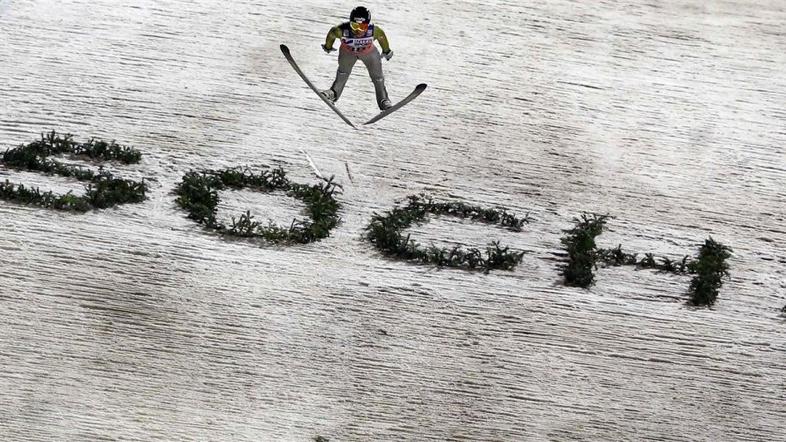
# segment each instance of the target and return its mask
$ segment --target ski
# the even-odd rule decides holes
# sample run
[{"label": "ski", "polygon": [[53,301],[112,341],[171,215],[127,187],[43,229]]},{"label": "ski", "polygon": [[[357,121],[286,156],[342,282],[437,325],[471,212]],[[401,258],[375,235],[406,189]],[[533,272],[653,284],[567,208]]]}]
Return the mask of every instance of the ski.
[{"label": "ski", "polygon": [[358,128],[348,119],[341,112],[335,105],[323,96],[320,92],[305,75],[292,57],[289,48],[285,45],[281,43],[280,49],[287,60],[296,72],[315,93],[346,123],[356,129]]},{"label": "ski", "polygon": [[416,98],[418,96],[426,89],[427,85],[428,84],[422,83],[417,85],[413,91],[405,98],[389,108],[383,111],[370,120],[364,123],[364,125],[368,125],[373,123],[383,118],[397,110]]}]

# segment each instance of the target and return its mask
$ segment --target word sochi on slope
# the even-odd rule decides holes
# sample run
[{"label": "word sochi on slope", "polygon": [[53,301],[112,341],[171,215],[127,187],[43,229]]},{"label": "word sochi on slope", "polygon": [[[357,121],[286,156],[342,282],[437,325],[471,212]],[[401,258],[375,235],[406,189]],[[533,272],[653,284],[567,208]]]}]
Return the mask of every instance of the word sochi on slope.
[{"label": "word sochi on slope", "polygon": [[[176,187],[176,203],[188,212],[188,217],[221,234],[256,238],[279,244],[307,243],[327,237],[340,221],[338,214],[340,206],[333,196],[337,187],[332,178],[315,186],[290,182],[282,168],[256,173],[247,168],[237,167],[220,170],[189,171]],[[139,163],[142,153],[131,148],[92,139],[85,143],[74,143],[71,135],[59,136],[53,131],[41,136],[41,140],[5,152],[0,158],[0,162],[13,169],[38,171],[87,181],[85,196],[60,195],[10,183],[0,183],[0,199],[62,210],[83,212],[88,210],[144,201],[147,188],[146,183],[114,178],[109,172],[101,170],[97,173],[75,166],[68,166],[47,157],[64,154],[102,161],[117,161],[127,164]],[[492,269],[513,270],[522,260],[524,253],[513,251],[493,241],[483,253],[478,249],[423,247],[401,232],[412,225],[427,222],[428,215],[459,217],[520,232],[529,217],[519,218],[501,209],[490,209],[469,205],[460,201],[436,202],[426,195],[408,196],[408,204],[381,215],[375,213],[363,237],[387,257],[425,264],[488,272]],[[691,303],[695,305],[711,305],[715,302],[724,277],[729,277],[728,259],[733,250],[709,238],[702,246],[697,257],[689,261],[687,254],[680,262],[645,254],[641,260],[634,254],[623,252],[621,245],[613,249],[597,249],[594,239],[603,232],[609,215],[591,215],[584,214],[560,241],[567,250],[567,262],[561,269],[566,285],[586,288],[592,285],[598,262],[608,266],[632,265],[638,268],[652,268],[665,272],[694,275],[690,285]],[[309,221],[295,220],[286,228],[270,224],[265,226],[253,220],[250,210],[232,220],[231,227],[219,222],[216,217],[219,200],[218,191],[232,188],[267,192],[280,191],[305,203]]]},{"label": "word sochi on slope", "polygon": [[[319,184],[312,186],[290,182],[282,168],[255,173],[248,169],[239,167],[220,170],[189,171],[176,187],[175,192],[178,196],[175,202],[188,212],[188,217],[221,234],[261,239],[274,243],[307,243],[327,237],[329,233],[339,222],[338,210],[340,205],[333,197],[336,186],[331,179]],[[232,217],[232,226],[227,226],[216,219],[219,201],[218,192],[226,189],[248,189],[262,192],[283,191],[286,195],[300,200],[305,203],[310,221],[293,220],[289,227],[280,227],[273,224],[263,225],[253,219],[249,210],[238,218]]]},{"label": "word sochi on slope", "polygon": [[595,238],[602,233],[609,217],[609,215],[583,214],[580,219],[574,219],[574,228],[564,231],[567,235],[560,240],[568,253],[568,261],[561,271],[566,285],[587,288],[594,283],[594,271],[599,261],[608,266],[632,265],[638,269],[649,268],[675,274],[694,274],[688,291],[690,296],[689,303],[696,306],[713,305],[723,282],[723,277],[730,277],[727,259],[731,256],[732,250],[709,237],[701,247],[697,257],[690,260],[686,254],[680,261],[673,261],[667,258],[657,258],[649,252],[641,259],[637,258],[638,254],[623,252],[621,244],[612,249],[596,249]]},{"label": "word sochi on slope", "polygon": [[12,169],[38,171],[47,174],[73,178],[83,182],[87,182],[85,194],[81,196],[73,195],[70,191],[65,194],[56,194],[50,191],[42,192],[37,188],[28,188],[21,184],[16,185],[6,180],[0,184],[0,199],[35,205],[42,207],[68,211],[85,212],[89,210],[112,207],[117,205],[144,201],[147,188],[146,183],[116,178],[109,171],[101,170],[97,173],[77,166],[70,166],[49,158],[50,156],[68,154],[74,157],[79,157],[102,161],[116,161],[126,164],[134,164],[140,161],[141,153],[137,150],[127,147],[92,139],[85,143],[78,143],[72,140],[72,135],[59,136],[53,131],[41,136],[41,140],[6,151],[0,158],[1,163]]}]

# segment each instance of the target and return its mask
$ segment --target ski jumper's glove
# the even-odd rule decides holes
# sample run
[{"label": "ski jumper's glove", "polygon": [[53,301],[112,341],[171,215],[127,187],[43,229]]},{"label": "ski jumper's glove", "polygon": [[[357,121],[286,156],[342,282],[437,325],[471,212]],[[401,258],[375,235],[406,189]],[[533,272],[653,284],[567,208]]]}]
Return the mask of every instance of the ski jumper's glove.
[{"label": "ski jumper's glove", "polygon": [[388,51],[383,51],[382,55],[385,59],[389,61],[392,57],[393,55],[393,51],[391,50],[386,50]]},{"label": "ski jumper's glove", "polygon": [[335,49],[324,44],[321,44],[322,48],[325,52],[329,54],[330,53],[334,51],[335,51]]}]

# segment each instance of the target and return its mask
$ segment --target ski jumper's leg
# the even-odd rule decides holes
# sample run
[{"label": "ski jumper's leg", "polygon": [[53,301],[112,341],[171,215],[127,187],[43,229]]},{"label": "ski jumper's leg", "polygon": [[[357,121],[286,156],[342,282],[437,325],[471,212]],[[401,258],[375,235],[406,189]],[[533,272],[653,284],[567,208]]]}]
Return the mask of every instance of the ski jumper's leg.
[{"label": "ski jumper's leg", "polygon": [[350,52],[351,51],[340,50],[338,57],[338,67],[335,79],[331,88],[335,93],[337,101],[341,95],[352,70],[357,60],[357,56]]},{"label": "ski jumper's leg", "polygon": [[382,102],[389,99],[384,82],[384,77],[381,60],[381,55],[375,46],[373,50],[359,57],[368,69],[369,75],[373,83],[375,88],[377,104],[382,111],[383,109]]}]

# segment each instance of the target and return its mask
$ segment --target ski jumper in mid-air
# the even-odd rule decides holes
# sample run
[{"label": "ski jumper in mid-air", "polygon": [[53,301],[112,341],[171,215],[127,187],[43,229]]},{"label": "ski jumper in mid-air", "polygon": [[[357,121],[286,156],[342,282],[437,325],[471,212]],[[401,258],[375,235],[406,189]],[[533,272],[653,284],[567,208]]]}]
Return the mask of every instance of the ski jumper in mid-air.
[{"label": "ski jumper in mid-air", "polygon": [[[338,57],[338,67],[335,79],[330,89],[321,92],[324,97],[332,102],[338,101],[355,64],[359,59],[365,64],[375,88],[377,104],[382,111],[392,106],[385,87],[381,60],[383,56],[389,61],[393,54],[390,48],[388,40],[383,30],[371,22],[370,10],[360,5],[352,10],[348,21],[331,28],[322,47],[326,54],[334,51],[333,45],[336,39],[340,39],[341,43]],[[382,55],[374,44],[375,39],[379,43],[382,49]]]}]

